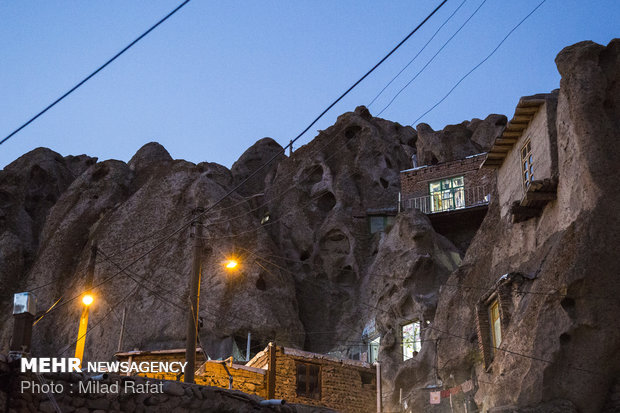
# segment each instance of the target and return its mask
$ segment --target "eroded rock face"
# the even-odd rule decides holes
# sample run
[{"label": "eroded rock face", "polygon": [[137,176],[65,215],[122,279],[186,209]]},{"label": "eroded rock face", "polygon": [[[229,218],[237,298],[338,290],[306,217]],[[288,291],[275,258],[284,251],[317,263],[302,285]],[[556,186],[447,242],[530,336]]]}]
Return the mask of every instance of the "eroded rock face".
[{"label": "eroded rock face", "polygon": [[[0,284],[17,286],[20,282],[34,259],[40,240],[40,235],[48,213],[66,188],[87,168],[95,162],[97,158],[91,158],[84,155],[63,157],[57,153],[45,148],[37,148],[16,160],[0,172]],[[3,288],[0,297],[3,301],[10,298],[12,292]]]},{"label": "eroded rock face", "polygon": [[[615,206],[620,200],[618,191],[612,190],[620,180],[620,152],[617,148],[619,118],[620,40],[614,40],[606,47],[590,42],[582,42],[564,49],[555,60],[562,77],[557,110],[557,125],[559,177],[557,200],[548,204],[541,216],[514,225],[507,217],[501,219],[498,203],[492,204],[485,220],[469,248],[462,264],[445,283],[456,287],[442,287],[435,317],[428,336],[429,340],[439,340],[437,363],[440,378],[450,387],[473,377],[478,384],[468,398],[480,408],[495,412],[565,411],[598,412],[605,406],[612,406],[617,393],[617,379],[620,362],[614,355],[620,351],[620,323],[616,316],[620,311],[620,301],[614,298],[620,294],[620,285],[617,281],[617,262],[620,239],[616,230],[620,220]],[[503,328],[501,345],[488,369],[481,364],[475,310],[484,294],[496,288],[503,274],[518,274],[507,292],[507,326]],[[428,404],[428,392],[416,391],[409,402],[421,409]],[[459,407],[464,402],[463,395],[452,400]]]},{"label": "eroded rock face", "polygon": [[266,188],[265,195],[270,222],[266,224],[278,246],[282,260],[275,263],[287,267],[291,278],[296,280],[301,319],[307,331],[338,331],[331,337],[326,338],[316,334],[306,335],[305,349],[319,352],[332,350],[341,342],[353,337],[359,341],[361,336],[361,321],[354,318],[359,308],[360,286],[366,277],[380,234],[370,235],[367,211],[387,211],[392,214],[396,211],[399,186],[399,171],[409,167],[412,148],[406,143],[414,141],[415,134],[412,128],[372,117],[366,108],[360,107],[354,111],[340,116],[335,125],[320,133],[312,142],[296,150],[291,157],[280,162],[272,183]]},{"label": "eroded rock face", "polygon": [[508,119],[503,115],[491,114],[485,120],[474,119],[470,122],[466,121],[460,124],[446,126],[443,130],[435,131],[427,124],[422,123],[417,126],[418,139],[416,144],[419,165],[430,165],[460,159],[489,150],[496,138],[502,134]]},{"label": "eroded rock face", "polygon": [[283,149],[276,141],[267,137],[259,140],[244,152],[241,156],[232,166],[231,171],[236,185],[241,183],[266,163],[275,157],[275,159],[266,167],[259,171],[240,187],[238,191],[243,194],[248,195],[258,194],[263,192],[266,184],[265,179],[273,174],[278,165],[278,163],[287,157],[282,153]]}]

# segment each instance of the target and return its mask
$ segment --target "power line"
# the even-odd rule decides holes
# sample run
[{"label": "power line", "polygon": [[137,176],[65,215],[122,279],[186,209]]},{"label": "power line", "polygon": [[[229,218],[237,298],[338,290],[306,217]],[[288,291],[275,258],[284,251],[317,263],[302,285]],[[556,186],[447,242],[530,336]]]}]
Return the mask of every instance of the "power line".
[{"label": "power line", "polygon": [[382,114],[396,99],[426,68],[430,65],[439,54],[450,42],[467,24],[478,12],[486,2],[488,0],[483,0],[482,2],[476,9],[465,21],[457,30],[441,47],[431,58],[416,74],[411,80],[402,87],[390,101],[377,115],[378,116]]},{"label": "power line", "polygon": [[[416,27],[399,43],[376,64],[318,115],[315,119],[286,146],[276,153],[266,162],[249,175],[215,202],[202,212],[183,224],[177,229],[164,238],[155,245],[123,267],[119,271],[95,285],[90,289],[94,289],[110,281],[161,246],[168,240],[193,223],[197,221],[228,197],[234,193],[252,178],[282,154],[291,146],[321,118],[326,113],[375,70],[428,21],[448,0],[444,0]],[[189,1],[187,0],[176,9],[158,23],[159,24],[165,20]],[[69,300],[70,301],[77,299],[82,294],[79,294]],[[133,44],[148,33],[148,31],[138,39],[131,44]],[[158,25],[152,27],[149,31],[156,27]],[[26,126],[24,124],[20,129]],[[82,83],[89,79],[87,78]],[[18,132],[16,131],[11,136]],[[79,86],[76,86],[73,90]]]},{"label": "power line", "polygon": [[[369,108],[394,81],[412,64],[415,60],[426,48],[441,30],[452,18],[458,11],[468,0],[464,0],[454,11],[441,25],[430,38],[414,57],[391,79],[371,101],[367,106]],[[379,113],[377,116],[381,115]]]},{"label": "power line", "polygon": [[539,8],[547,1],[543,0],[528,14],[515,26],[514,26],[489,55],[488,55],[461,78],[448,92],[448,93],[435,104],[409,125],[414,126],[417,122],[433,110],[445,100],[460,84],[464,80],[472,73],[489,59],[501,46],[516,29],[523,23]]},{"label": "power line", "polygon": [[186,0],[178,6],[137,38],[85,78],[41,111],[19,127],[2,140],[1,139],[0,144],[4,143],[54,106],[72,93],[97,74],[110,64],[143,38],[187,4],[191,0]]}]

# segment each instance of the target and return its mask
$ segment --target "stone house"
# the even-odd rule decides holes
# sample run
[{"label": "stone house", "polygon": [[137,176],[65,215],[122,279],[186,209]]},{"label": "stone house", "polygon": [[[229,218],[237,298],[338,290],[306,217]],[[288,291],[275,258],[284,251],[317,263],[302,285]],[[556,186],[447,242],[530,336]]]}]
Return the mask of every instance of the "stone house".
[{"label": "stone house", "polygon": [[[368,363],[354,360],[350,360],[278,346],[270,343],[268,347],[261,351],[245,365],[236,364],[230,359],[223,361],[205,360],[202,351],[198,348],[197,359],[201,365],[194,376],[196,384],[232,389],[266,398],[285,399],[287,402],[326,407],[345,412],[374,412],[376,408],[376,370]],[[184,361],[185,349],[173,350],[117,352],[116,356],[119,361]],[[179,381],[183,379],[183,374],[157,373],[140,373],[145,377],[168,380]]]},{"label": "stone house", "polygon": [[267,371],[268,398],[284,399],[288,402],[327,407],[343,412],[376,412],[376,370],[368,363],[354,360],[340,359],[335,357],[278,346],[271,343],[266,349],[260,352],[246,364],[250,367],[258,367]]},{"label": "stone house", "polygon": [[558,179],[558,156],[556,123],[557,101],[558,91],[547,94],[539,94],[520,98],[513,116],[502,135],[496,139],[483,164],[484,169],[497,169],[497,186],[502,218],[509,214],[513,222],[520,222],[540,215],[548,202],[556,199],[556,191]]}]

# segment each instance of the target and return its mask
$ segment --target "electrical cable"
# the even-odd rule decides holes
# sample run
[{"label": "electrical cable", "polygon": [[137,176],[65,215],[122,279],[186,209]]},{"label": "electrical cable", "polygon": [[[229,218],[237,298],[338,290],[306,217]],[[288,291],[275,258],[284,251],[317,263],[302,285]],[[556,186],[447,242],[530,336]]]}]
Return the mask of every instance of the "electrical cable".
[{"label": "electrical cable", "polygon": [[369,109],[371,106],[391,84],[407,69],[426,48],[441,30],[452,18],[468,0],[464,0],[454,11],[441,25],[430,38],[425,44],[418,52],[381,90],[371,101],[367,106]]},{"label": "electrical cable", "polygon": [[539,8],[547,1],[543,0],[529,13],[515,26],[514,26],[489,55],[488,55],[468,72],[449,90],[447,94],[409,125],[412,126],[417,123],[425,116],[433,110],[443,102],[461,83],[464,80],[472,73],[489,59],[495,53],[514,31],[532,15]]},{"label": "electrical cable", "polygon": [[[291,146],[304,134],[334,106],[384,62],[430,19],[448,0],[443,0],[433,11],[398,44],[367,72],[343,93],[324,110],[301,132],[286,146],[275,154],[267,161],[235,186],[213,204],[200,213],[191,220],[186,222],[155,245],[123,267],[119,271],[95,285],[90,289],[94,289],[110,281],[161,246],[168,240],[193,223],[197,221],[244,185],[247,182],[281,155],[285,153],[286,149]],[[190,0],[186,1],[165,18],[159,22],[162,22]],[[65,302],[65,304],[78,298],[80,294]],[[9,136],[9,137],[16,133],[28,124],[26,124]],[[32,122],[36,117],[28,122]]]},{"label": "electrical cable", "polygon": [[465,21],[457,30],[441,47],[431,58],[416,74],[411,80],[402,87],[390,101],[376,116],[380,116],[396,99],[426,68],[430,65],[439,54],[450,42],[465,26],[478,12],[486,2],[488,0],[483,0],[482,2],[476,9]]},{"label": "electrical cable", "polygon": [[185,0],[178,6],[169,13],[128,45],[93,72],[41,111],[0,141],[0,145],[2,144],[19,132],[46,112],[54,106],[72,93],[106,67],[152,31],[187,4],[191,0]]}]

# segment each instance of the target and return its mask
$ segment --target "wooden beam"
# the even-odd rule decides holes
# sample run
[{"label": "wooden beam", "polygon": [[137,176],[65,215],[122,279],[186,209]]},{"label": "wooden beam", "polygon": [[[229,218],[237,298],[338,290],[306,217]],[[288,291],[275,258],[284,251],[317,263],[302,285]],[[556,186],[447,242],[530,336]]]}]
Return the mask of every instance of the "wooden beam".
[{"label": "wooden beam", "polygon": [[506,139],[515,138],[515,142],[520,136],[521,138],[522,133],[520,132],[514,131],[504,131],[503,135],[502,133],[502,138]]},{"label": "wooden beam", "polygon": [[502,136],[502,137],[496,139],[494,144],[497,145],[509,145],[513,146],[518,140],[519,139],[513,138],[506,138]]},{"label": "wooden beam", "polygon": [[525,200],[529,202],[534,201],[549,201],[554,200],[558,197],[557,196],[555,192],[532,192],[528,191],[525,196]]}]

